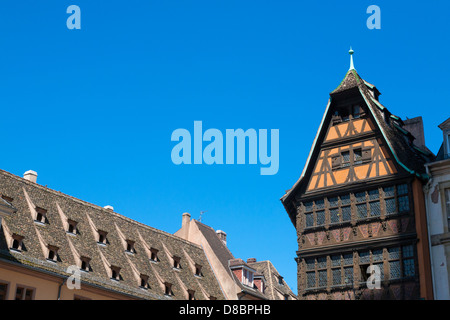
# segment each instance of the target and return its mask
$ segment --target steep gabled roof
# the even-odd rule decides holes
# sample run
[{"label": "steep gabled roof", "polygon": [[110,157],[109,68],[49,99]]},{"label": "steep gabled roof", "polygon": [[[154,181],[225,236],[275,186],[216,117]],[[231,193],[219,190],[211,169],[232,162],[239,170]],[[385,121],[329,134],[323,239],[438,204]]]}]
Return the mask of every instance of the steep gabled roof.
[{"label": "steep gabled roof", "polygon": [[[201,246],[195,244],[168,233],[140,223],[117,213],[72,197],[0,170],[0,194],[12,199],[11,204],[16,210],[3,219],[0,231],[0,260],[63,278],[68,276],[67,268],[72,265],[80,266],[80,257],[90,257],[91,272],[82,272],[81,280],[83,285],[89,285],[137,299],[187,299],[186,288],[195,291],[197,299],[208,299],[212,296],[223,300],[223,294]],[[23,236],[24,249],[21,253],[11,249],[8,241],[13,233]],[[55,263],[47,259],[46,249],[49,245],[58,247],[59,262]],[[48,223],[36,223],[34,215],[38,207],[45,210]],[[118,281],[111,280],[110,266],[119,266],[122,279]],[[139,288],[140,273],[148,276],[150,287],[147,291]],[[74,235],[67,233],[67,219],[77,222],[78,234]],[[107,245],[98,244],[97,230],[107,231]],[[170,282],[175,296],[169,297],[164,295],[164,282]],[[159,262],[155,263],[149,261],[151,247],[159,250],[158,254]],[[181,257],[181,269],[173,270],[172,256]],[[203,277],[195,277],[193,263],[201,264]],[[126,252],[126,240],[134,241],[135,254]]]},{"label": "steep gabled roof", "polygon": [[[330,108],[334,101],[350,95],[360,95],[365,102],[370,113],[388,146],[397,164],[407,172],[422,179],[428,179],[423,165],[435,156],[428,151],[420,149],[412,144],[413,136],[407,131],[402,128],[402,123],[401,119],[391,114],[377,99],[379,92],[376,87],[361,78],[355,69],[350,69],[338,87],[330,93],[330,97],[324,114],[302,173],[300,177],[291,189],[286,192],[284,196],[280,199],[285,206],[287,211],[288,200],[301,184],[310,165],[312,156],[316,149],[320,148],[319,141],[323,130],[326,130],[327,120],[331,118],[330,112]],[[389,125],[385,120],[386,116],[394,122]]]},{"label": "steep gabled roof", "polygon": [[[255,269],[265,277],[266,283],[266,288],[264,293],[268,298],[270,300],[282,300],[286,294],[293,299],[297,299],[297,297],[292,291],[274,266],[271,261],[265,260],[267,261],[260,261],[256,262],[248,263],[249,266]],[[280,276],[282,284],[280,284]]]}]

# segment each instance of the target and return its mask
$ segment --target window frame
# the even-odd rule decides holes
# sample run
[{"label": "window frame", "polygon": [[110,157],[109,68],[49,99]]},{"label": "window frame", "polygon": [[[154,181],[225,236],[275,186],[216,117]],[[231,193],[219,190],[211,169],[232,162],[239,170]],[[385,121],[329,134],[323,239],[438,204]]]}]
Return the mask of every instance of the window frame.
[{"label": "window frame", "polygon": [[[20,284],[16,284],[14,298],[14,300],[35,300],[36,288],[34,287],[29,286]],[[17,299],[17,291],[19,288],[23,289],[22,296],[22,298],[21,299]],[[32,292],[31,299],[25,299],[26,294],[27,290],[32,290]]]}]

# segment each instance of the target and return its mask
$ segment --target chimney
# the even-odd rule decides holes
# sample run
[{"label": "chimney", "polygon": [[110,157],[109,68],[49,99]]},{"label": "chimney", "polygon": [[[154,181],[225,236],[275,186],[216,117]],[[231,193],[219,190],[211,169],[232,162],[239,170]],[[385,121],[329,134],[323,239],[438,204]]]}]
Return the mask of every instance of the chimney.
[{"label": "chimney", "polygon": [[109,211],[114,211],[114,210],[113,206],[109,205],[106,205],[105,207],[104,205],[104,209],[111,210]]},{"label": "chimney", "polygon": [[247,263],[256,263],[257,261],[257,259],[255,258],[248,258],[247,261]]},{"label": "chimney", "polygon": [[36,183],[37,181],[37,173],[35,171],[31,170],[24,172],[23,178],[29,181]]},{"label": "chimney", "polygon": [[407,130],[408,131],[413,135],[415,139],[413,143],[418,147],[424,147],[425,145],[424,129],[422,117],[421,116],[410,119],[404,120],[404,124],[403,129]]},{"label": "chimney", "polygon": [[188,240],[189,236],[189,231],[191,216],[188,212],[186,212],[182,214],[182,224],[181,231],[182,229],[181,237],[185,239],[186,240]]},{"label": "chimney", "polygon": [[221,241],[225,244],[226,247],[227,244],[227,235],[224,231],[220,230],[217,230],[216,233]]}]

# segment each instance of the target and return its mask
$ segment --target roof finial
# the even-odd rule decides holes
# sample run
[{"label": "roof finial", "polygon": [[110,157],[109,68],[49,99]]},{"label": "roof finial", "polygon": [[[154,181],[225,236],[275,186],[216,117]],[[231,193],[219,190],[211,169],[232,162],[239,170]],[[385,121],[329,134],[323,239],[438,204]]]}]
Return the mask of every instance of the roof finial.
[{"label": "roof finial", "polygon": [[349,53],[350,55],[350,69],[348,70],[355,70],[356,72],[355,66],[354,68],[353,55],[354,52],[352,48],[350,47]]}]

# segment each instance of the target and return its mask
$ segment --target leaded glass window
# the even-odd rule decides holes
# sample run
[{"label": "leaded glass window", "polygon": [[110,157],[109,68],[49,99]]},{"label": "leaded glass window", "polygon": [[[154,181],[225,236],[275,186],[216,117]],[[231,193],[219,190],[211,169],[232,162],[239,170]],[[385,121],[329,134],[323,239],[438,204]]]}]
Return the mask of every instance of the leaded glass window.
[{"label": "leaded glass window", "polygon": [[353,150],[354,156],[354,163],[355,165],[363,163],[362,162],[362,149],[355,149]]},{"label": "leaded glass window", "polygon": [[385,201],[386,205],[386,213],[388,214],[392,214],[396,213],[395,197],[390,199],[386,199]]},{"label": "leaded glass window", "polygon": [[323,210],[319,211],[316,212],[317,218],[317,223],[318,227],[320,225],[324,225],[325,223],[325,211]]},{"label": "leaded glass window", "polygon": [[410,277],[415,275],[415,270],[414,259],[404,259],[403,262],[403,269],[404,277]]},{"label": "leaded glass window", "polygon": [[379,268],[380,272],[380,279],[383,280],[384,280],[384,268],[383,263],[374,263],[373,265]]},{"label": "leaded glass window", "polygon": [[353,265],[353,254],[349,253],[351,254],[344,254],[343,258],[344,260],[344,265]]},{"label": "leaded glass window", "polygon": [[370,252],[368,251],[363,251],[362,253],[361,251],[359,255],[360,259],[360,264],[369,263],[370,261]]},{"label": "leaded glass window", "polygon": [[379,198],[379,190],[377,189],[373,189],[375,190],[371,190],[368,192],[369,198],[369,200],[375,200]]},{"label": "leaded glass window", "polygon": [[305,213],[306,221],[306,227],[310,227],[314,226],[314,220],[313,213],[307,213],[306,215]]},{"label": "leaded glass window", "polygon": [[345,267],[344,270],[344,280],[345,284],[353,284],[353,267]]},{"label": "leaded glass window", "polygon": [[397,187],[397,191],[398,195],[403,195],[408,194],[408,185],[406,184],[401,184],[403,185],[398,185]]},{"label": "leaded glass window", "polygon": [[332,279],[333,285],[340,285],[342,281],[342,277],[341,268],[339,267],[340,268],[336,268],[332,269]]},{"label": "leaded glass window", "polygon": [[307,284],[307,288],[314,288],[316,285],[315,272],[307,272],[306,274]]},{"label": "leaded glass window", "polygon": [[338,207],[338,197],[333,197],[328,199],[330,207]]},{"label": "leaded glass window", "polygon": [[409,205],[409,197],[407,196],[402,196],[398,198],[399,204],[399,212],[408,212],[410,210]]},{"label": "leaded glass window", "polygon": [[327,271],[326,269],[324,270],[319,270],[318,274],[319,278],[319,287],[326,287],[327,285]]},{"label": "leaded glass window", "polygon": [[345,206],[347,207],[342,207],[342,215],[343,221],[351,221],[351,207],[349,206]]},{"label": "leaded glass window", "polygon": [[393,186],[388,186],[390,187],[384,187],[383,190],[386,198],[387,197],[394,197],[395,195],[395,190]]},{"label": "leaded glass window", "polygon": [[346,152],[342,152],[342,165],[343,167],[347,167],[350,166],[350,152],[348,151],[344,151]]},{"label": "leaded glass window", "polygon": [[380,216],[381,214],[380,206],[380,202],[378,201],[374,201],[376,202],[371,202],[369,203],[370,209],[370,214],[372,217],[376,216]]},{"label": "leaded glass window", "polygon": [[326,257],[321,257],[317,259],[317,265],[319,269],[326,268],[327,266],[327,261]]},{"label": "leaded glass window", "polygon": [[383,261],[383,250],[381,249],[377,249],[372,251],[373,260],[374,262]]},{"label": "leaded glass window", "polygon": [[400,251],[399,247],[391,247],[393,248],[389,248],[388,251],[389,255],[389,259],[400,259]]},{"label": "leaded glass window", "polygon": [[334,255],[332,256],[331,257],[331,263],[332,267],[341,266],[341,256],[339,255]]},{"label": "leaded glass window", "polygon": [[331,223],[336,223],[340,221],[339,212],[340,211],[336,208],[337,209],[330,209],[330,219]]},{"label": "leaded glass window", "polygon": [[343,205],[349,205],[351,202],[350,195],[342,195],[344,196],[340,196],[342,206]]},{"label": "leaded glass window", "polygon": [[365,192],[358,192],[360,193],[355,193],[355,197],[357,202],[359,203],[361,202],[365,202],[366,200]]},{"label": "leaded glass window", "polygon": [[307,270],[315,270],[315,259],[306,259],[305,261]]},{"label": "leaded glass window", "polygon": [[363,219],[367,217],[367,206],[364,202],[364,204],[360,204],[356,205],[358,217],[359,219]]},{"label": "leaded glass window", "polygon": [[319,200],[315,201],[316,208],[317,210],[325,208],[324,207],[324,200],[322,199],[323,200]]},{"label": "leaded glass window", "polygon": [[390,272],[390,279],[399,279],[401,276],[400,261],[391,261],[389,262]]},{"label": "leaded glass window", "polygon": [[305,210],[306,211],[312,211],[313,209],[313,202],[306,202],[305,204],[304,202]]}]

